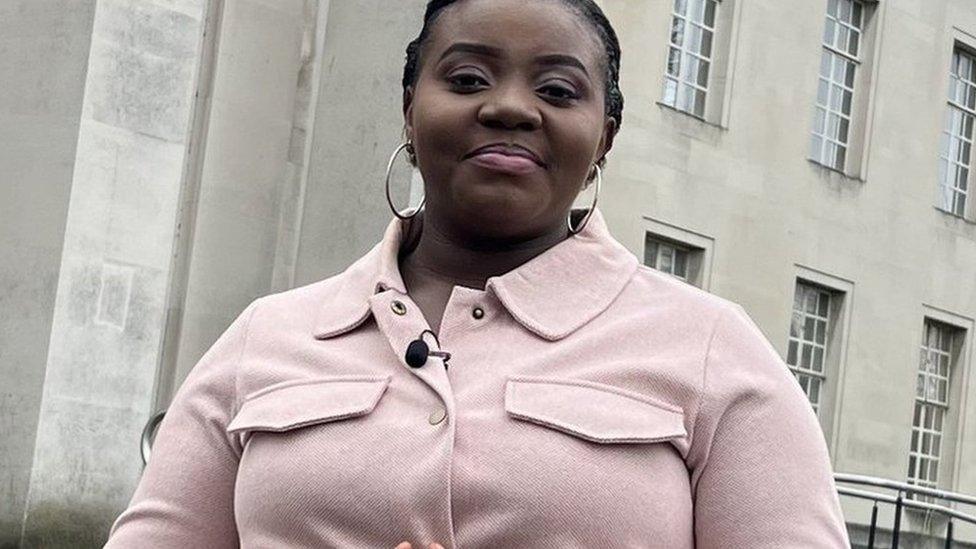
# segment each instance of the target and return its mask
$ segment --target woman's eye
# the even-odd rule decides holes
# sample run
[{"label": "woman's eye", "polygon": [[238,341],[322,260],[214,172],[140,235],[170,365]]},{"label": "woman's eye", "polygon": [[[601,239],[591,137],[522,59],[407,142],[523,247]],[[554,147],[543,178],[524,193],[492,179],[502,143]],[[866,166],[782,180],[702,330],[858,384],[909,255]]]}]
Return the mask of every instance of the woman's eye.
[{"label": "woman's eye", "polygon": [[540,91],[544,92],[546,95],[560,101],[567,101],[578,98],[577,94],[572,90],[561,86],[555,86],[551,85],[540,88]]},{"label": "woman's eye", "polygon": [[482,83],[486,84],[487,82],[479,76],[472,74],[459,74],[453,76],[448,79],[451,83],[460,88],[472,88],[477,86]]}]

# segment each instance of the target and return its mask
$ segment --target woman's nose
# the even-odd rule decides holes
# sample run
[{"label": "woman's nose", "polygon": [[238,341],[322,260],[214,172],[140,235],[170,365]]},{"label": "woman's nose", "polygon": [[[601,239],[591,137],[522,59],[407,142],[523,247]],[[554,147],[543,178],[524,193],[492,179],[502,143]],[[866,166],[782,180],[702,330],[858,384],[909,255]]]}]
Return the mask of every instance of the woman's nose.
[{"label": "woman's nose", "polygon": [[534,93],[519,86],[498,86],[485,96],[485,102],[480,109],[478,115],[478,121],[489,127],[509,129],[518,129],[531,131],[537,129],[541,126],[541,115],[535,104],[537,100]]}]

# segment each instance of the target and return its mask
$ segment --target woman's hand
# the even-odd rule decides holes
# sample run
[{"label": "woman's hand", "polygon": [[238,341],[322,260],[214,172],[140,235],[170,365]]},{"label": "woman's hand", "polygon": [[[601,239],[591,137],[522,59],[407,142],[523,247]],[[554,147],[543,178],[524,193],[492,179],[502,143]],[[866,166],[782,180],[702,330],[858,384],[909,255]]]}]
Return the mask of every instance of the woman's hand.
[{"label": "woman's hand", "polygon": [[[412,545],[409,542],[405,541],[397,545],[394,549],[412,549]],[[444,549],[444,547],[438,543],[431,543],[428,547],[428,549]]]}]

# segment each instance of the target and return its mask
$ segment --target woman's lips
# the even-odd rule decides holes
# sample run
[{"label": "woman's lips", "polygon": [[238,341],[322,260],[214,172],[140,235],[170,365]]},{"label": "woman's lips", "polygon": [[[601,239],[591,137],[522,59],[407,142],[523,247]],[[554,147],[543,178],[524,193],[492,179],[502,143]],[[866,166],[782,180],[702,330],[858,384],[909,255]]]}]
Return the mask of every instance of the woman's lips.
[{"label": "woman's lips", "polygon": [[477,154],[467,159],[476,165],[494,171],[514,175],[526,175],[542,169],[541,166],[531,159],[521,156],[509,155],[496,152],[487,152]]}]

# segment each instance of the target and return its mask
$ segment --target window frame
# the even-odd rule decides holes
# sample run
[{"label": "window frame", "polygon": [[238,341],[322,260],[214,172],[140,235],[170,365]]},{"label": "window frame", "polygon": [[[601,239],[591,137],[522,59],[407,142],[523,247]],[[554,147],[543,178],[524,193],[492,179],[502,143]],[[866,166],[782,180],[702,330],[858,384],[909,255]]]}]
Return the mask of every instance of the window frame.
[{"label": "window frame", "polygon": [[795,262],[791,278],[785,279],[790,284],[784,294],[789,296],[787,303],[784,330],[779,340],[787,345],[782,350],[783,361],[786,365],[788,356],[789,328],[791,320],[796,287],[799,282],[818,287],[831,293],[830,318],[833,326],[828,327],[825,361],[826,383],[821,389],[820,412],[817,417],[823,431],[830,453],[832,464],[836,461],[834,450],[839,444],[840,431],[838,427],[842,412],[853,307],[855,295],[855,283],[850,279]]},{"label": "window frame", "polygon": [[730,111],[727,107],[731,100],[735,61],[739,36],[739,21],[741,17],[741,0],[716,0],[716,15],[712,33],[711,61],[705,95],[703,115],[697,115],[668,103],[665,92],[669,76],[668,67],[670,51],[672,46],[671,35],[675,17],[674,0],[669,0],[666,18],[661,18],[662,35],[666,37],[664,43],[659,84],[656,91],[657,97],[655,101],[665,115],[671,114],[722,130],[729,128]]},{"label": "window frame", "polygon": [[[814,105],[814,119],[810,133],[811,145],[810,156],[813,161],[840,172],[846,172],[848,155],[854,124],[855,99],[859,74],[863,70],[861,54],[863,50],[865,29],[870,7],[863,0],[828,0],[821,46],[821,61],[817,87],[818,91]],[[833,117],[837,118],[837,137],[833,136],[830,123]],[[843,6],[849,6],[849,20],[843,19]],[[846,36],[846,48],[838,46],[840,36]],[[821,87],[826,86],[826,96],[821,103]],[[843,63],[843,74],[837,75],[838,63]],[[836,93],[840,94],[837,109],[833,105]],[[833,29],[830,42],[825,41],[829,29]],[[837,149],[831,159],[831,145],[835,145]],[[818,151],[814,153],[813,144],[818,143]],[[838,13],[831,13],[832,5]],[[847,112],[843,112],[846,98]],[[829,65],[824,76],[825,64]],[[852,52],[851,43],[856,44]],[[846,121],[846,129],[841,130]],[[838,166],[838,157],[842,158]]]},{"label": "window frame", "polygon": [[[791,318],[786,363],[800,384],[812,406],[816,415],[820,418],[820,409],[827,386],[827,357],[831,331],[834,327],[831,305],[835,298],[832,290],[802,279],[797,279],[794,295]],[[807,307],[811,297],[815,300],[814,311],[809,311]],[[806,327],[813,326],[809,340]],[[817,334],[821,334],[823,341],[818,341]],[[797,317],[802,321],[797,329]],[[815,398],[811,395],[816,386]],[[818,360],[816,352],[820,351]]]},{"label": "window frame", "polygon": [[642,258],[642,264],[651,268],[656,268],[644,263],[648,239],[661,243],[682,248],[689,253],[688,260],[687,274],[685,279],[676,278],[708,292],[711,282],[711,276],[715,242],[713,237],[661,220],[644,215],[640,227],[640,244],[642,252],[638,256]]},{"label": "window frame", "polygon": [[[943,104],[942,123],[939,132],[938,161],[937,159],[935,209],[949,216],[973,223],[976,209],[973,205],[973,185],[976,181],[976,177],[973,173],[976,142],[976,105],[969,107],[956,101],[951,95],[953,88],[953,75],[955,68],[957,55],[967,56],[973,65],[973,74],[976,79],[976,47],[964,40],[957,30],[950,42],[948,70],[945,92],[943,96]],[[944,183],[949,174],[948,166],[962,164],[949,157],[952,150],[951,140],[955,136],[951,133],[953,116],[957,111],[964,119],[969,118],[970,136],[967,142],[964,136],[963,141],[969,145],[968,165],[964,165],[967,172],[964,180],[966,188],[962,193],[964,197],[961,212],[957,213],[955,205],[959,180],[954,181],[951,187]],[[950,188],[952,206],[948,210],[944,205],[945,188]],[[976,80],[969,80],[969,84],[976,90]]]},{"label": "window frame", "polygon": [[[722,8],[720,0],[671,0],[670,25],[668,35],[668,43],[661,101],[666,105],[679,111],[704,120],[706,114],[710,83],[714,65],[717,29]],[[692,38],[695,28],[699,29],[701,36],[698,49],[693,49]],[[692,79],[688,80],[689,62],[690,58],[694,59],[697,74],[692,75]],[[690,105],[683,105],[684,90],[689,90],[692,98]],[[693,5],[700,6],[701,16],[699,22],[692,14]],[[672,73],[672,55],[676,51],[678,55],[676,74]],[[705,82],[701,83],[701,64],[705,62]],[[680,44],[673,40],[680,26]],[[707,56],[702,47],[707,36],[708,47]],[[707,22],[710,5],[712,10],[710,27]],[[674,84],[673,97],[669,99],[669,90]],[[679,12],[678,5],[683,5],[684,9]],[[701,97],[700,112],[698,98]]]},{"label": "window frame", "polygon": [[931,321],[944,325],[955,331],[956,337],[951,345],[955,354],[954,361],[950,363],[947,393],[948,408],[943,417],[942,445],[938,473],[937,485],[941,489],[958,491],[962,464],[962,446],[960,442],[964,440],[964,412],[971,404],[967,402],[968,393],[962,389],[969,386],[975,349],[972,336],[976,322],[973,318],[955,313],[943,308],[923,303],[918,313],[923,322],[918,323],[910,353],[912,368],[911,381],[912,407],[906,409],[907,414],[908,435],[905,440],[906,446],[904,468],[906,479],[911,449],[911,436],[915,406],[918,400],[916,396],[917,376],[919,367],[920,345],[924,338],[927,323]]}]

